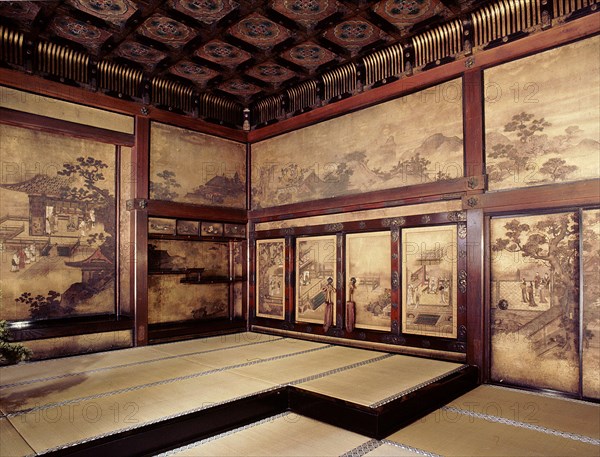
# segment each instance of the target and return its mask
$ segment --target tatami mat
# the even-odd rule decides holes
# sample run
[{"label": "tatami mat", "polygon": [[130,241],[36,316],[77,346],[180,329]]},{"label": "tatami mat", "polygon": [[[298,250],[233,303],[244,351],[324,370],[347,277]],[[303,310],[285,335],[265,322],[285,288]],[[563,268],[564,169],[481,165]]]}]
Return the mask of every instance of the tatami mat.
[{"label": "tatami mat", "polygon": [[593,438],[600,439],[600,406],[596,404],[531,393],[508,388],[485,385],[477,388],[461,397],[448,405],[463,410],[486,415],[508,419],[563,432],[581,435]]},{"label": "tatami mat", "polygon": [[220,435],[162,455],[182,457],[201,456],[297,456],[301,457],[312,456],[339,456],[369,441],[369,438],[304,417],[291,413],[285,413],[255,424]]},{"label": "tatami mat", "polygon": [[271,384],[235,375],[230,372],[218,372],[209,375],[157,385],[134,391],[128,391],[103,397],[84,400],[66,404],[56,405],[46,408],[42,405],[40,409],[35,409],[28,413],[10,417],[10,421],[36,452],[79,441],[175,416],[193,410],[207,408],[213,405],[256,393],[271,388]]},{"label": "tatami mat", "polygon": [[395,397],[406,391],[428,383],[435,379],[463,366],[459,364],[401,355],[395,355],[389,358],[347,371],[299,384],[302,389],[347,400],[359,404],[367,406],[376,406],[378,402]]},{"label": "tatami mat", "polygon": [[[517,457],[540,456],[568,457],[573,456],[600,456],[600,441],[592,436],[591,428],[596,427],[600,406],[517,391],[512,389],[499,389],[489,386],[481,386],[476,389],[390,436],[387,440],[435,454],[451,457],[484,457],[513,456]],[[590,422],[581,428],[576,424],[581,420]],[[581,413],[585,416],[575,420],[577,413]],[[512,414],[522,414],[522,416],[509,417]]]},{"label": "tatami mat", "polygon": [[399,446],[383,442],[378,442],[379,447],[362,455],[365,457],[423,457],[424,453],[420,450],[411,450],[403,446]]},{"label": "tatami mat", "polygon": [[387,355],[371,351],[335,346],[328,346],[323,350],[307,354],[303,354],[293,358],[271,361],[258,365],[247,366],[234,370],[235,373],[279,385],[286,384],[330,371],[346,367],[358,363],[373,360]]},{"label": "tatami mat", "polygon": [[12,425],[8,419],[4,418],[0,418],[0,456],[5,457],[21,456],[34,454],[34,451]]}]

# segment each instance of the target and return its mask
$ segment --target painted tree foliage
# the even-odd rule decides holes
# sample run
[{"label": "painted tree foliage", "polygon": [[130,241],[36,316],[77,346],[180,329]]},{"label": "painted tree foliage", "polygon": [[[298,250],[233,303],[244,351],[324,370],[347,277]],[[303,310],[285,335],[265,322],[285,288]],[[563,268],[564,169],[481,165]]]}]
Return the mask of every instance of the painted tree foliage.
[{"label": "painted tree foliage", "polygon": [[161,180],[151,180],[149,187],[150,193],[154,199],[171,201],[175,200],[179,195],[175,189],[182,187],[177,181],[175,172],[168,170],[164,170],[155,174]]},{"label": "painted tree foliage", "polygon": [[540,263],[549,268],[552,287],[550,302],[550,307],[560,307],[561,313],[561,324],[565,331],[565,348],[576,347],[576,330],[578,319],[578,296],[579,292],[576,286],[578,275],[578,233],[579,227],[575,212],[570,214],[549,215],[532,224],[525,223],[515,218],[504,225],[504,236],[495,240],[492,245],[492,250],[496,252],[506,251],[512,253],[519,253],[524,259]]},{"label": "painted tree foliage", "polygon": [[516,183],[526,185],[551,183],[571,180],[580,167],[576,164],[569,162],[569,157],[576,151],[584,151],[588,148],[597,148],[597,143],[590,140],[581,140],[582,130],[576,125],[568,126],[562,135],[551,136],[543,132],[553,124],[542,117],[538,118],[532,113],[522,111],[512,116],[511,120],[504,125],[503,130],[504,134],[496,133],[487,135],[487,173],[492,184],[501,183],[507,180],[512,180]]}]

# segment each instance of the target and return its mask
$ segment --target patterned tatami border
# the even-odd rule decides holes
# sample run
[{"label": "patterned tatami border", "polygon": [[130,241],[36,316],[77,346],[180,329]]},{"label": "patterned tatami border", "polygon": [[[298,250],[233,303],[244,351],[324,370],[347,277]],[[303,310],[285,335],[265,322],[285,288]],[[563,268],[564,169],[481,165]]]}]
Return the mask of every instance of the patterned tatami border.
[{"label": "patterned tatami border", "polygon": [[[13,383],[0,385],[0,389],[10,388],[20,386],[66,378],[75,376],[91,374],[114,369],[136,366],[184,357],[210,353],[250,346],[268,343],[285,339],[284,337],[277,338],[263,341],[261,341],[246,343],[228,347],[217,348],[201,351],[197,351],[175,355],[166,356],[147,360],[116,365],[100,368],[70,373],[66,373],[59,375],[22,381]],[[140,348],[128,348],[129,350]]]},{"label": "patterned tatami border", "polygon": [[517,427],[539,432],[560,437],[595,445],[600,445],[600,440],[585,436],[556,430],[545,427],[491,415],[461,409],[449,406],[444,406],[440,410],[456,413],[467,416],[484,420],[490,422],[503,424]]},{"label": "patterned tatami border", "polygon": [[[241,396],[207,405],[156,419],[157,420],[148,421],[102,434],[96,435],[83,440],[72,442],[39,452],[38,455],[42,455],[48,453],[58,451],[89,442],[95,440],[106,438],[124,432],[128,432],[137,429],[198,412],[208,409],[269,392],[290,385],[296,385],[309,380],[322,378],[330,375],[361,366],[376,362],[395,355],[396,354],[386,354],[360,362],[330,370],[308,377],[292,381],[288,383],[273,386],[273,387]],[[246,362],[243,366],[252,365],[264,361],[268,361],[268,358],[261,361]],[[329,345],[322,348],[317,348],[301,352],[304,353],[336,346]],[[282,358],[282,356],[278,356],[274,359]]]},{"label": "patterned tatami border", "polygon": [[437,382],[443,379],[448,376],[455,374],[468,368],[468,365],[463,365],[450,371],[421,383],[415,386],[413,386],[401,392],[381,400],[373,403],[368,406],[372,408],[377,408],[404,396]]},{"label": "patterned tatami border", "polygon": [[114,395],[136,391],[146,388],[169,384],[190,379],[201,377],[217,373],[245,367],[296,356],[315,352],[335,347],[334,344],[296,352],[262,359],[258,359],[247,362],[194,373],[188,375],[176,377],[130,387],[72,399],[54,403],[50,403],[9,413],[4,417],[15,417],[34,412],[81,402],[103,398]]},{"label": "patterned tatami border", "polygon": [[159,454],[154,457],[169,457],[178,453],[196,448],[207,443],[212,442],[255,427],[268,423],[287,416],[294,413],[287,411],[258,421],[250,424],[245,425],[199,441]]}]

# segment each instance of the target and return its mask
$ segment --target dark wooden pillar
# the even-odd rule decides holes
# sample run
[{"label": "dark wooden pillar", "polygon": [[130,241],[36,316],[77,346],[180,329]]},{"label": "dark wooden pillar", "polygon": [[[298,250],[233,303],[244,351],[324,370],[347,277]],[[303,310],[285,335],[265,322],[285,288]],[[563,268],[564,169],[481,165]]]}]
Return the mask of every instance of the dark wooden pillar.
[{"label": "dark wooden pillar", "polygon": [[134,330],[134,346],[148,345],[148,273],[147,269],[148,261],[147,255],[148,247],[148,216],[146,207],[149,194],[149,176],[150,122],[149,118],[137,116],[135,128],[135,145],[132,151],[132,165],[136,178],[132,186],[133,199],[128,208],[131,212],[131,267],[130,271],[131,287],[131,303],[133,304],[135,325]]}]

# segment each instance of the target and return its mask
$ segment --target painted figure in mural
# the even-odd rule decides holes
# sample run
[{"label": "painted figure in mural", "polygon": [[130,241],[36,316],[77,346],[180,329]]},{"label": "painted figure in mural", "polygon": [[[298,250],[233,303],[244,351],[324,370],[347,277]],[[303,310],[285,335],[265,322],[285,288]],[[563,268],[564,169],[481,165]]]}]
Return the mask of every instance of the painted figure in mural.
[{"label": "painted figure in mural", "polygon": [[538,306],[537,305],[535,301],[534,284],[531,280],[527,286],[527,294],[529,306],[534,307]]},{"label": "painted figure in mural", "polygon": [[33,243],[29,246],[29,250],[31,255],[31,262],[36,262],[37,260],[37,251],[36,247],[34,243]]},{"label": "painted figure in mural", "polygon": [[333,284],[333,279],[334,278],[330,277],[327,279],[327,283],[322,289],[325,294],[325,304],[324,327],[324,332],[327,332],[333,323],[333,306],[335,294],[336,290]]},{"label": "painted figure in mural", "polygon": [[415,288],[413,284],[411,283],[408,284],[407,302],[407,306],[409,306],[415,304]]},{"label": "painted figure in mural", "polygon": [[528,303],[527,290],[527,286],[525,278],[524,280],[523,278],[520,285],[522,296],[522,302],[524,303]]},{"label": "painted figure in mural", "polygon": [[548,273],[546,272],[541,280],[540,291],[540,302],[542,303],[546,303],[548,302],[546,297],[549,296],[550,282],[550,278]]},{"label": "painted figure in mural", "polygon": [[11,272],[18,272],[19,270],[19,259],[18,254],[19,253],[15,252],[11,260]]},{"label": "painted figure in mural", "polygon": [[356,308],[354,300],[354,292],[356,288],[356,278],[352,277],[350,280],[349,291],[349,300],[346,305],[346,320],[345,324],[346,330],[350,332],[354,330],[355,322],[355,310]]},{"label": "painted figure in mural", "polygon": [[46,231],[48,235],[52,234],[56,231],[57,217],[54,211],[54,207],[49,206],[47,207],[46,208]]},{"label": "painted figure in mural", "polygon": [[26,257],[25,253],[23,249],[19,249],[18,253],[19,263],[19,269],[24,269],[25,267],[26,261]]},{"label": "painted figure in mural", "polygon": [[93,209],[92,208],[89,212],[89,219],[91,226],[91,228],[94,228],[96,223],[96,219],[95,210]]}]

